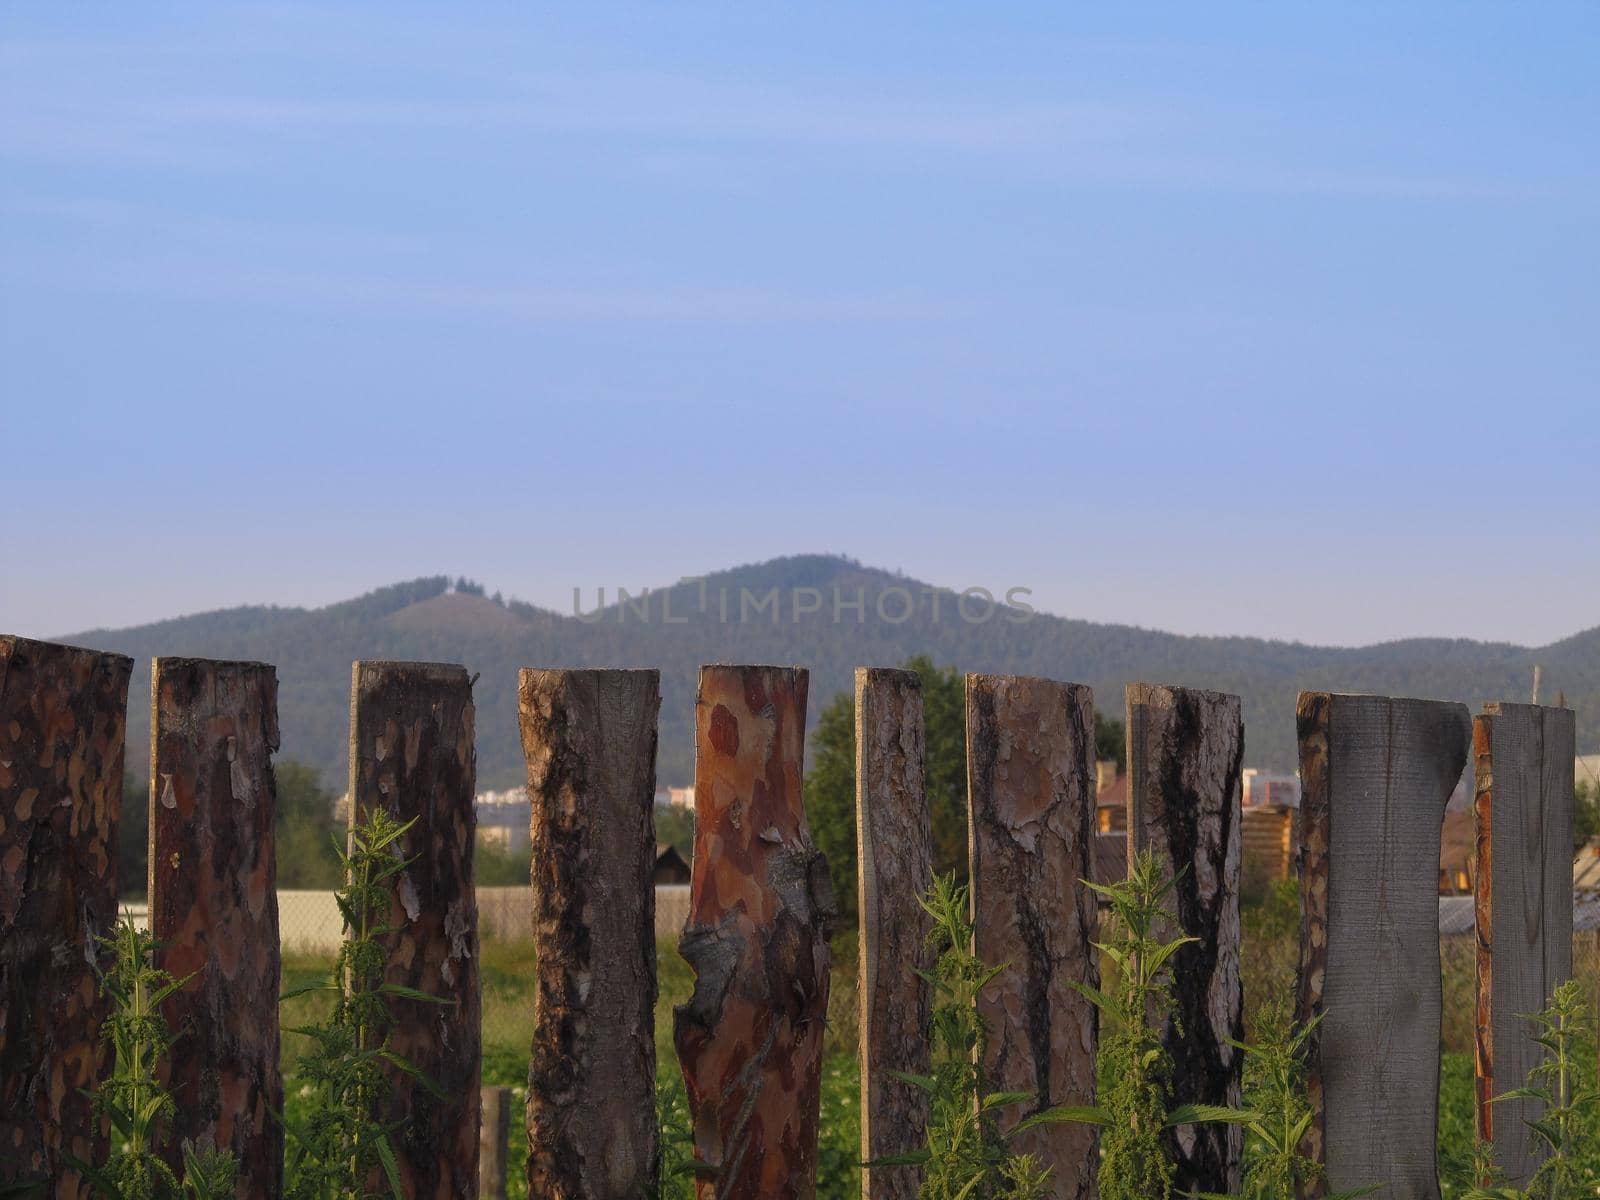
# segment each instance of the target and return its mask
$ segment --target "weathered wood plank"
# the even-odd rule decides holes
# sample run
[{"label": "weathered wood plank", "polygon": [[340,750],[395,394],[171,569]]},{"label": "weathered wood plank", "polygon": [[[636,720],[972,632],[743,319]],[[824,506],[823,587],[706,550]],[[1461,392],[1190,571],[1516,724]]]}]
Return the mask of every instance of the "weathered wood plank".
[{"label": "weathered wood plank", "polygon": [[[925,733],[920,679],[914,671],[860,667],[855,676],[860,1011],[861,1137],[863,1161],[904,1153],[923,1145],[929,1111],[928,1094],[891,1076],[892,1071],[926,1075],[930,1069],[929,1024],[931,1016],[930,987],[914,970],[932,971],[935,955],[927,937],[933,922],[920,903],[932,883],[931,815],[925,785]],[[901,1166],[862,1170],[863,1200],[915,1200],[923,1174],[918,1166]]]},{"label": "weathered wood plank", "polygon": [[[1094,1008],[1069,985],[1072,980],[1099,985],[1091,944],[1097,931],[1097,902],[1082,881],[1092,879],[1095,792],[1093,697],[1089,687],[1034,678],[970,675],[966,676],[971,894],[976,953],[987,962],[1010,965],[980,999],[980,1009],[993,1028],[984,1065],[990,1088],[1038,1093],[1038,1102],[1000,1110],[1002,1129],[1035,1111],[1057,1104],[1093,1104],[1098,1024]],[[1094,1196],[1098,1135],[1089,1126],[1046,1125],[1022,1134],[1010,1144],[1018,1152],[1031,1152],[1053,1170],[1053,1195],[1064,1200]]]},{"label": "weathered wood plank", "polygon": [[1374,1184],[1387,1200],[1437,1200],[1436,1136],[1441,1002],[1437,868],[1444,808],[1466,762],[1471,723],[1465,706],[1432,701],[1302,692],[1297,709],[1302,781],[1302,930],[1298,1009],[1300,1020],[1326,1014],[1308,1049],[1308,1083],[1316,1118],[1302,1150],[1326,1164],[1328,1177],[1313,1194]]},{"label": "weathered wood plank", "polygon": [[275,668],[258,663],[158,657],[152,667],[149,915],[158,965],[188,984],[168,999],[162,1011],[170,1029],[181,1032],[168,1056],[168,1085],[176,1104],[163,1156],[181,1176],[183,1145],[233,1152],[238,1162],[237,1197],[276,1197],[281,1193],[284,1150],[278,1019],[280,972],[274,838],[276,794],[271,758],[279,743]]},{"label": "weathered wood plank", "polygon": [[531,805],[533,932],[537,975],[526,1115],[529,1195],[561,1200],[624,1200],[654,1194],[659,1178],[659,1150],[655,1108],[654,1006],[657,994],[654,930],[654,804],[660,672],[653,670],[524,670],[519,679],[519,713]]},{"label": "weathered wood plank", "polygon": [[801,668],[708,666],[701,669],[696,705],[696,836],[689,914],[679,948],[696,975],[693,997],[675,1009],[675,1040],[691,1110],[697,1159],[717,1170],[716,1179],[697,1181],[700,1200],[809,1200],[815,1193],[822,1045],[829,984],[828,925],[834,906],[826,861],[812,844],[802,802],[802,770],[808,673]]},{"label": "weathered wood plank", "polygon": [[476,1196],[481,1052],[477,917],[473,886],[475,760],[473,686],[464,668],[455,665],[362,661],[353,664],[350,786],[352,824],[380,805],[401,821],[417,820],[398,846],[403,857],[416,860],[402,873],[388,924],[386,981],[455,1001],[450,1007],[402,999],[390,1001],[396,1019],[390,1047],[424,1072],[444,1094],[441,1100],[397,1070],[392,1073],[397,1097],[395,1146],[406,1200],[465,1198]]},{"label": "weathered wood plank", "polygon": [[481,1091],[481,1108],[478,1200],[507,1200],[507,1145],[510,1126],[510,1089],[502,1086],[484,1087]]},{"label": "weathered wood plank", "polygon": [[[1126,688],[1129,852],[1152,850],[1165,878],[1178,880],[1169,902],[1177,917],[1177,927],[1157,930],[1163,940],[1179,933],[1199,939],[1182,947],[1173,957],[1173,1012],[1152,1012],[1173,1065],[1173,1101],[1238,1107],[1242,1082],[1242,1054],[1228,1041],[1243,1039],[1243,999],[1240,969],[1241,772],[1243,749],[1241,702],[1235,695],[1135,682]],[[1163,1135],[1176,1166],[1174,1191],[1238,1192],[1244,1135],[1238,1125],[1179,1126]]]},{"label": "weathered wood plank", "polygon": [[1525,1123],[1541,1116],[1545,1106],[1534,1101],[1512,1100],[1489,1105],[1490,1098],[1523,1084],[1543,1054],[1532,1038],[1536,1029],[1523,1017],[1544,1008],[1556,987],[1571,976],[1573,896],[1570,884],[1573,799],[1574,715],[1571,710],[1512,703],[1487,705],[1474,722],[1478,867],[1475,888],[1477,967],[1476,1075],[1478,1132],[1496,1146],[1497,1158],[1512,1185],[1523,1186],[1544,1157]]},{"label": "weathered wood plank", "polygon": [[109,1006],[99,992],[94,965],[104,959],[97,941],[116,921],[117,828],[122,804],[127,690],[132,661],[119,655],[7,636],[0,638],[0,1184],[46,1181],[45,1195],[71,1200],[89,1195],[89,1187],[64,1156],[96,1162],[105,1147],[106,1127],[81,1089],[92,1090],[110,1063],[98,1032]]}]

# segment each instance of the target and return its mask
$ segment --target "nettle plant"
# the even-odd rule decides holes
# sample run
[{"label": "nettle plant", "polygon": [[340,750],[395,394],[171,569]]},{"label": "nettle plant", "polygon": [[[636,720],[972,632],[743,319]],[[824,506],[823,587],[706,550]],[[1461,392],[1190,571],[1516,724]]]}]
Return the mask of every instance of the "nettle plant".
[{"label": "nettle plant", "polygon": [[194,977],[176,979],[153,964],[158,942],[125,918],[101,942],[112,954],[112,966],[102,977],[101,988],[113,1006],[100,1034],[113,1051],[113,1070],[95,1092],[96,1110],[108,1118],[115,1132],[113,1149],[106,1162],[99,1166],[72,1160],[96,1194],[118,1200],[166,1200],[183,1196],[195,1200],[218,1200],[232,1194],[238,1164],[230,1153],[197,1152],[187,1141],[180,1148],[182,1175],[173,1171],[163,1156],[175,1099],[159,1080],[159,1070],[175,1039],[160,1011],[161,1004]]},{"label": "nettle plant", "polygon": [[347,884],[335,894],[345,927],[345,937],[330,979],[285,994],[284,999],[322,990],[337,993],[332,1014],[325,1023],[291,1029],[311,1039],[311,1048],[298,1067],[312,1095],[309,1115],[298,1128],[290,1128],[286,1196],[291,1200],[361,1200],[386,1193],[371,1191],[370,1183],[381,1176],[395,1200],[403,1195],[391,1137],[396,1123],[388,1116],[394,1100],[391,1068],[406,1075],[437,1096],[443,1093],[417,1068],[390,1048],[391,999],[409,999],[444,1005],[455,1002],[385,981],[387,921],[400,874],[412,862],[399,856],[398,841],[416,821],[402,823],[381,809],[372,809],[351,833],[349,851],[337,847]]}]

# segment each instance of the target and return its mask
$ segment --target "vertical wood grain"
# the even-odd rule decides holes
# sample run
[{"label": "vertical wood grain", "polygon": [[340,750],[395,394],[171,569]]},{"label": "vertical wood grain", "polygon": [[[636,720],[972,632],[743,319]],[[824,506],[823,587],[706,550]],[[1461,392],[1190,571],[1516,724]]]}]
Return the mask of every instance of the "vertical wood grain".
[{"label": "vertical wood grain", "polygon": [[526,1114],[528,1194],[555,1200],[623,1200],[653,1194],[658,1185],[659,1152],[655,1105],[654,1007],[657,996],[652,873],[655,859],[654,810],[659,674],[656,670],[524,670],[519,679],[519,715],[531,806],[531,843],[536,991]]},{"label": "vertical wood grain", "polygon": [[132,662],[124,656],[3,635],[0,639],[0,1184],[44,1183],[44,1195],[70,1200],[89,1196],[88,1183],[66,1162],[66,1155],[97,1162],[106,1144],[106,1122],[95,1115],[90,1092],[109,1067],[109,1053],[98,1035],[109,1005],[99,992],[95,967],[106,959],[98,940],[116,923],[117,832],[123,793],[127,691]]},{"label": "vertical wood grain", "polygon": [[828,925],[834,908],[826,861],[812,844],[802,802],[802,770],[808,673],[800,668],[711,666],[702,667],[696,703],[695,844],[689,914],[679,948],[696,975],[692,999],[675,1009],[675,1039],[693,1121],[696,1158],[716,1172],[696,1182],[700,1200],[809,1200],[815,1193],[822,1048],[829,983]]},{"label": "vertical wood grain", "polygon": [[[905,1153],[923,1146],[929,1110],[927,1093],[891,1076],[893,1070],[925,1076],[929,1070],[930,987],[914,970],[932,971],[935,956],[927,938],[933,922],[921,904],[932,883],[931,817],[925,785],[925,735],[920,677],[912,671],[860,667],[855,676],[860,1011],[861,1137],[863,1161]],[[896,1166],[862,1170],[863,1200],[915,1200],[923,1173],[918,1166]]]},{"label": "vertical wood grain", "polygon": [[[1235,695],[1135,682],[1126,688],[1129,851],[1153,851],[1164,879],[1177,881],[1167,903],[1177,917],[1176,927],[1157,930],[1163,941],[1179,933],[1198,939],[1180,948],[1172,959],[1173,1011],[1152,1013],[1173,1066],[1172,1098],[1175,1103],[1239,1106],[1242,1081],[1242,1054],[1228,1041],[1243,1039],[1243,998],[1240,971],[1241,772],[1243,749],[1241,702]],[[1169,1129],[1163,1137],[1175,1164],[1174,1191],[1237,1192],[1244,1138],[1238,1125],[1213,1124]]]},{"label": "vertical wood grain", "polygon": [[[1093,1104],[1098,1024],[1094,1008],[1068,981],[1099,984],[1091,944],[1097,933],[1097,908],[1093,893],[1082,881],[1093,879],[1094,811],[1094,727],[1091,689],[1084,686],[1031,678],[969,674],[966,681],[969,800],[969,847],[976,954],[988,963],[1010,965],[980,998],[980,1009],[993,1028],[984,1065],[991,1089],[1036,1092],[1038,1101],[1000,1110],[1002,1129],[1033,1112],[1058,1104]],[[1098,1136],[1088,1125],[1045,1125],[1023,1134],[1010,1144],[1018,1153],[1032,1153],[1052,1169],[1053,1195],[1067,1200],[1094,1195]]]},{"label": "vertical wood grain", "polygon": [[168,1086],[176,1105],[162,1155],[181,1177],[183,1144],[233,1153],[239,1165],[235,1194],[239,1197],[277,1197],[281,1191],[284,1150],[278,1019],[280,973],[274,839],[276,793],[271,757],[278,745],[276,674],[269,664],[158,657],[152,667],[149,899],[150,929],[159,944],[155,961],[176,979],[191,977],[162,1007],[169,1029],[181,1032],[168,1057]]},{"label": "vertical wood grain", "polygon": [[390,999],[395,1018],[390,1047],[421,1070],[444,1093],[441,1100],[398,1069],[391,1072],[397,1098],[394,1141],[406,1200],[441,1200],[476,1196],[481,1052],[477,917],[473,886],[475,759],[472,683],[463,667],[439,664],[360,661],[353,664],[350,789],[352,825],[379,806],[401,821],[417,820],[397,845],[402,857],[415,860],[401,874],[388,922],[386,981],[454,1001],[449,1007],[406,999]]},{"label": "vertical wood grain", "polygon": [[481,1107],[478,1200],[507,1200],[507,1145],[510,1126],[510,1089],[502,1086],[481,1088]]},{"label": "vertical wood grain", "polygon": [[1573,806],[1574,714],[1569,710],[1525,704],[1489,704],[1474,722],[1478,867],[1475,883],[1477,967],[1476,1073],[1477,1125],[1480,1136],[1494,1143],[1509,1184],[1524,1186],[1544,1156],[1525,1123],[1541,1116],[1545,1106],[1529,1099],[1488,1103],[1493,1096],[1525,1084],[1543,1052],[1532,1039],[1537,1029],[1525,1016],[1543,1009],[1557,986],[1571,976],[1573,906],[1571,853]]},{"label": "vertical wood grain", "polygon": [[1432,701],[1302,692],[1297,708],[1302,780],[1302,934],[1298,1008],[1302,1020],[1326,1014],[1308,1049],[1309,1089],[1316,1116],[1303,1150],[1327,1166],[1327,1179],[1312,1194],[1377,1184],[1384,1200],[1438,1200],[1436,1140],[1441,1002],[1437,869],[1444,808],[1466,762],[1471,724],[1465,706]]}]

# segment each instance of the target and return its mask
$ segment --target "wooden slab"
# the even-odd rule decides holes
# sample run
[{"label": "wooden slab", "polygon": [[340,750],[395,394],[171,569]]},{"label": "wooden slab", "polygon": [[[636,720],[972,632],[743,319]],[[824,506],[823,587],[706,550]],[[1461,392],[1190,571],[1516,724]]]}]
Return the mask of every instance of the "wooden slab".
[{"label": "wooden slab", "polygon": [[455,665],[363,661],[353,664],[350,791],[352,824],[379,805],[401,820],[418,820],[398,845],[402,856],[416,860],[401,875],[389,922],[387,981],[455,1001],[450,1007],[403,999],[389,1001],[396,1018],[390,1048],[422,1070],[445,1095],[441,1100],[398,1070],[392,1073],[397,1096],[395,1147],[406,1200],[476,1197],[481,1054],[477,917],[473,886],[475,760],[473,687],[464,668]]},{"label": "wooden slab", "polygon": [[[984,1065],[993,1090],[1037,1092],[1037,1103],[1002,1109],[999,1120],[1005,1129],[1029,1113],[1058,1104],[1093,1104],[1098,1025],[1094,1007],[1068,985],[1070,980],[1099,984],[1091,944],[1097,933],[1097,908],[1093,893],[1081,881],[1092,879],[1095,793],[1093,695],[1087,686],[1029,678],[968,674],[966,683],[969,792],[969,846],[976,953],[987,963],[1010,965],[980,998],[980,1009],[993,1028]],[[1064,1200],[1094,1196],[1098,1134],[1089,1126],[1046,1124],[1013,1140],[1014,1151],[1032,1153],[1053,1170],[1053,1195]]]},{"label": "wooden slab", "polygon": [[[905,1153],[924,1146],[929,1110],[927,1093],[890,1075],[894,1071],[923,1075],[930,1073],[929,1023],[931,1018],[931,988],[914,970],[932,971],[936,955],[927,940],[933,922],[921,904],[932,884],[931,818],[925,784],[925,737],[921,683],[915,671],[860,667],[855,674],[860,1013],[861,1135],[863,1161]],[[916,1200],[923,1172],[917,1166],[899,1166],[862,1170],[863,1200]]]},{"label": "wooden slab", "polygon": [[1523,1017],[1545,1008],[1555,988],[1572,976],[1572,859],[1574,715],[1570,709],[1508,703],[1487,705],[1474,722],[1478,867],[1475,881],[1477,950],[1476,1074],[1478,1132],[1494,1144],[1509,1184],[1524,1186],[1544,1157],[1525,1123],[1541,1116],[1545,1106],[1534,1101],[1511,1100],[1489,1105],[1491,1097],[1528,1083],[1528,1072],[1542,1060],[1542,1050],[1532,1039],[1536,1027]]},{"label": "wooden slab", "polygon": [[1300,1020],[1327,1014],[1308,1048],[1308,1088],[1316,1115],[1302,1151],[1326,1164],[1327,1178],[1315,1194],[1375,1184],[1385,1200],[1437,1200],[1436,1138],[1441,1000],[1437,873],[1443,810],[1466,762],[1471,722],[1465,706],[1443,702],[1302,692],[1297,708],[1302,784],[1302,927],[1298,1009]]},{"label": "wooden slab", "polygon": [[278,1018],[280,971],[274,840],[276,792],[271,757],[279,742],[275,668],[258,663],[158,657],[152,665],[149,915],[158,964],[175,978],[194,977],[162,1007],[169,1029],[182,1032],[170,1051],[168,1085],[176,1103],[163,1156],[181,1178],[184,1141],[201,1150],[232,1151],[238,1162],[237,1197],[276,1197],[281,1193],[284,1149]]},{"label": "wooden slab", "polygon": [[692,999],[675,1009],[675,1042],[686,1085],[698,1160],[717,1170],[716,1178],[696,1182],[700,1200],[807,1200],[815,1194],[821,1060],[829,981],[828,923],[834,909],[827,864],[812,844],[802,802],[802,765],[808,674],[800,668],[709,666],[701,670],[696,706],[696,832],[689,914],[679,948],[697,976]]},{"label": "wooden slab", "polygon": [[[1199,939],[1182,947],[1172,959],[1173,1013],[1154,1013],[1173,1064],[1173,1102],[1239,1107],[1242,1082],[1242,1055],[1228,1039],[1243,1040],[1243,998],[1240,968],[1241,779],[1243,732],[1240,698],[1215,692],[1135,682],[1126,689],[1128,753],[1128,823],[1130,852],[1152,850],[1166,880],[1178,879],[1167,905],[1177,914],[1177,927],[1157,930],[1163,940],[1180,933]],[[1175,1164],[1174,1192],[1238,1192],[1244,1138],[1240,1126],[1216,1124],[1171,1129],[1163,1136]]]},{"label": "wooden slab", "polygon": [[0,639],[0,1183],[45,1182],[44,1194],[65,1199],[88,1196],[88,1186],[63,1156],[97,1162],[105,1147],[106,1123],[95,1116],[89,1096],[111,1061],[98,1033],[109,1006],[100,995],[94,966],[105,959],[97,940],[115,924],[117,835],[123,789],[127,687],[133,662],[122,656],[3,635]]},{"label": "wooden slab", "polygon": [[660,1175],[655,1105],[654,1007],[657,994],[652,871],[655,863],[654,808],[659,672],[654,670],[524,670],[520,674],[519,715],[530,799],[536,993],[526,1115],[528,1195],[563,1200],[623,1200],[655,1193]]}]

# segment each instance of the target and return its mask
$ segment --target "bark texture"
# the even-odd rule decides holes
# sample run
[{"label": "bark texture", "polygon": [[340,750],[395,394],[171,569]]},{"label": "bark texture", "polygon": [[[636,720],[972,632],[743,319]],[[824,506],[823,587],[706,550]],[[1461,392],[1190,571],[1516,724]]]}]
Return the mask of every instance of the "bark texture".
[{"label": "bark texture", "polygon": [[[1058,1104],[1093,1104],[1098,1027],[1094,1008],[1069,982],[1099,985],[1091,944],[1098,928],[1095,895],[1081,881],[1092,879],[1095,805],[1093,705],[1089,687],[1032,678],[968,675],[966,688],[969,792],[969,848],[976,952],[984,961],[1009,967],[980,997],[980,1009],[993,1028],[984,1064],[991,1089],[1035,1092],[1037,1101],[1000,1110],[1002,1129],[1035,1112]],[[1017,1153],[1032,1153],[1053,1169],[1053,1195],[1064,1200],[1094,1196],[1098,1135],[1092,1127],[1057,1123],[1025,1132],[1010,1144]]]},{"label": "bark texture", "polygon": [[1302,777],[1303,909],[1299,1009],[1302,1020],[1326,1014],[1309,1047],[1308,1066],[1315,1117],[1304,1149],[1327,1165],[1327,1178],[1311,1195],[1377,1184],[1384,1200],[1439,1200],[1436,1143],[1441,1002],[1437,874],[1443,809],[1466,764],[1471,723],[1465,706],[1431,701],[1302,692],[1298,706]]},{"label": "bark texture", "polygon": [[654,931],[654,804],[659,678],[656,670],[522,670],[518,710],[531,804],[533,931],[537,975],[527,1111],[529,1195],[561,1200],[641,1200],[654,1194],[660,1170],[655,1106],[654,1004],[657,996]]},{"label": "bark texture", "polygon": [[284,1148],[278,1026],[280,970],[274,846],[275,786],[271,758],[279,743],[275,668],[259,664],[160,657],[152,667],[149,910],[158,966],[189,983],[165,1002],[163,1016],[178,1036],[168,1057],[168,1083],[176,1105],[164,1157],[181,1177],[183,1142],[202,1150],[232,1151],[239,1163],[236,1197],[277,1197],[281,1191]]},{"label": "bark texture", "polygon": [[[1152,1012],[1173,1065],[1173,1102],[1239,1107],[1242,1082],[1242,1055],[1228,1039],[1243,1040],[1243,1000],[1240,967],[1241,774],[1243,735],[1240,698],[1220,693],[1139,683],[1127,687],[1129,850],[1152,850],[1165,878],[1178,881],[1169,899],[1178,926],[1157,931],[1164,940],[1179,933],[1199,939],[1180,948],[1172,959],[1173,1012]],[[1163,1135],[1176,1165],[1175,1192],[1236,1193],[1239,1188],[1244,1134],[1238,1125],[1177,1126]]]},{"label": "bark texture", "polygon": [[[932,921],[920,903],[932,882],[931,818],[925,786],[925,734],[920,680],[915,672],[862,667],[855,674],[860,1003],[861,1136],[863,1161],[904,1153],[922,1147],[929,1113],[928,1093],[893,1077],[893,1071],[924,1075],[930,1072],[931,988],[913,969],[932,972],[935,956],[927,940]],[[915,1200],[923,1173],[918,1166],[896,1166],[862,1170],[863,1200]]]},{"label": "bark texture", "polygon": [[475,760],[472,684],[464,668],[449,664],[370,662],[354,663],[351,724],[351,822],[380,806],[402,821],[418,819],[398,846],[403,857],[415,860],[402,873],[388,922],[386,981],[454,1001],[450,1006],[390,998],[396,1019],[390,1047],[417,1067],[443,1091],[442,1100],[398,1070],[391,1071],[397,1097],[395,1147],[406,1200],[476,1197],[481,1054],[477,916],[473,888]]},{"label": "bark texture", "polygon": [[1536,1028],[1524,1016],[1544,1009],[1553,990],[1572,975],[1573,892],[1570,885],[1573,806],[1574,713],[1569,709],[1510,703],[1488,705],[1474,723],[1478,865],[1475,883],[1477,958],[1476,1077],[1478,1130],[1483,1139],[1493,1141],[1509,1185],[1524,1186],[1545,1156],[1526,1124],[1543,1116],[1544,1104],[1528,1099],[1489,1104],[1491,1097],[1526,1084],[1529,1071],[1540,1062],[1544,1052],[1531,1040]]},{"label": "bark texture", "polygon": [[800,668],[709,666],[701,670],[696,706],[696,835],[689,915],[679,948],[697,976],[691,1000],[675,1009],[675,1040],[693,1120],[696,1158],[716,1172],[696,1182],[700,1200],[809,1200],[815,1193],[822,1046],[829,985],[828,927],[834,908],[827,863],[811,842],[802,802],[802,766],[808,674]]},{"label": "bark texture", "polygon": [[65,1155],[97,1162],[105,1144],[106,1127],[81,1089],[92,1091],[110,1063],[98,1032],[109,1006],[99,993],[95,967],[105,959],[97,940],[115,923],[117,830],[122,800],[127,690],[132,661],[124,656],[6,636],[0,638],[0,1184],[43,1182],[45,1195],[69,1200],[89,1196],[88,1184],[65,1162]]}]

